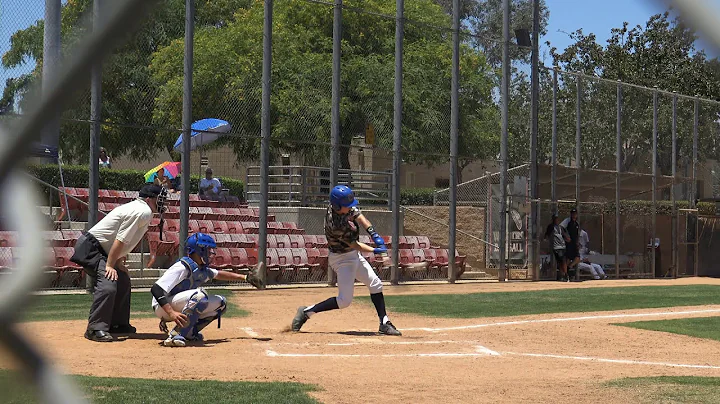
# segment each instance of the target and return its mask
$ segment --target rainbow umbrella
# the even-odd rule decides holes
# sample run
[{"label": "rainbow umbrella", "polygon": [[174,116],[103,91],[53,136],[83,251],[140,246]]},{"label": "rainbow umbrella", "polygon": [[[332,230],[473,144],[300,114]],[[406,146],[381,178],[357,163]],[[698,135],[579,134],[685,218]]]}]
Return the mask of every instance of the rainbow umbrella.
[{"label": "rainbow umbrella", "polygon": [[175,178],[179,174],[180,166],[181,162],[169,162],[167,161],[160,164],[147,172],[144,176],[146,182],[153,182],[159,170],[164,170],[164,175],[169,178]]}]

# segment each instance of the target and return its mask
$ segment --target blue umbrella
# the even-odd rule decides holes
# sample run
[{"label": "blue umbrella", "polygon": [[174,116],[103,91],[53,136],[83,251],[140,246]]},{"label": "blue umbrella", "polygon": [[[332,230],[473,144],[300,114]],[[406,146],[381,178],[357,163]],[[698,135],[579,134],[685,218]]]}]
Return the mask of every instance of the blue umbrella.
[{"label": "blue umbrella", "polygon": [[[192,131],[191,136],[191,150],[201,147],[218,139],[222,135],[228,133],[231,129],[231,125],[226,121],[213,118],[208,118],[194,122],[191,126]],[[182,145],[182,133],[178,138],[174,146],[175,151],[181,151]]]}]

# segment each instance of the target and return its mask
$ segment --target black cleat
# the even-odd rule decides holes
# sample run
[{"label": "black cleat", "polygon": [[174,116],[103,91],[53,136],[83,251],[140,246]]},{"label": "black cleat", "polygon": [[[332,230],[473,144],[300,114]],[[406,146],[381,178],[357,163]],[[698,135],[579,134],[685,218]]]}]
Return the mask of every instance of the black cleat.
[{"label": "black cleat", "polygon": [[379,333],[381,334],[393,336],[401,336],[402,334],[401,332],[397,330],[395,326],[389,321],[385,323],[380,325],[379,329]]},{"label": "black cleat", "polygon": [[113,342],[114,340],[113,336],[106,331],[98,330],[86,330],[84,337],[89,340],[97,342]]},{"label": "black cleat", "polygon": [[119,334],[135,334],[137,330],[136,329],[135,327],[129,324],[124,324],[126,325],[120,325],[112,326],[111,328],[111,332]]},{"label": "black cleat", "polygon": [[292,325],[291,329],[295,332],[299,332],[304,324],[309,318],[305,312],[306,306],[300,306],[298,309],[296,314],[292,321]]}]

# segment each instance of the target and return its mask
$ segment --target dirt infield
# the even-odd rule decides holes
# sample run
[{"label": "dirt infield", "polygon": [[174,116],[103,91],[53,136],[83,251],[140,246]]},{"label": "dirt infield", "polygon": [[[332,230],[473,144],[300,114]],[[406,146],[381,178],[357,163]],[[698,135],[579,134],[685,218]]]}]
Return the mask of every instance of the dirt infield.
[{"label": "dirt infield", "polygon": [[[161,371],[167,378],[266,381],[294,381],[318,385],[322,390],[312,395],[326,403],[350,403],[380,400],[391,402],[563,402],[627,402],[634,393],[603,386],[603,382],[621,377],[672,375],[720,376],[720,342],[615,326],[609,323],[657,319],[720,315],[720,306],[701,306],[591,313],[574,313],[477,319],[443,319],[391,313],[392,321],[405,333],[401,338],[376,336],[377,322],[372,305],[357,302],[347,309],[313,316],[300,334],[281,332],[288,326],[298,305],[313,303],[334,294],[334,288],[316,288],[234,293],[233,301],[252,313],[248,318],[225,318],[219,331],[213,324],[204,331],[207,342],[203,347],[169,349],[159,346],[161,337],[154,319],[140,319],[132,321],[140,333],[135,338],[111,344],[96,344],[83,339],[84,321],[28,323],[20,326],[68,373],[101,376],[156,378]],[[466,293],[488,291],[512,291],[613,286],[720,284],[720,279],[683,279],[679,280],[596,281],[577,284],[543,283],[495,283],[385,287],[385,294]],[[363,287],[357,287],[356,295],[367,294]]]}]

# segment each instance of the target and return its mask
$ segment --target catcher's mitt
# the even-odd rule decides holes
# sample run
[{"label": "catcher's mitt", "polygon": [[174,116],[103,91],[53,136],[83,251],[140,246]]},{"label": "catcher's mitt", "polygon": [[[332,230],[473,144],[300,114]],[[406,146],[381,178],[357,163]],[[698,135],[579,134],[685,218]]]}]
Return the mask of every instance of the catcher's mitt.
[{"label": "catcher's mitt", "polygon": [[249,272],[246,276],[246,281],[253,286],[258,289],[264,288],[264,283],[260,277],[259,273],[262,269],[262,264],[258,264],[256,267],[249,271]]}]

